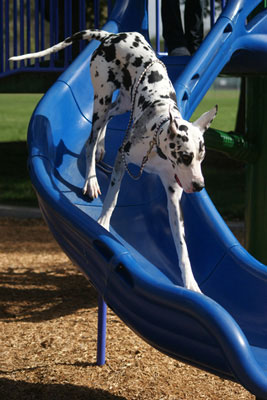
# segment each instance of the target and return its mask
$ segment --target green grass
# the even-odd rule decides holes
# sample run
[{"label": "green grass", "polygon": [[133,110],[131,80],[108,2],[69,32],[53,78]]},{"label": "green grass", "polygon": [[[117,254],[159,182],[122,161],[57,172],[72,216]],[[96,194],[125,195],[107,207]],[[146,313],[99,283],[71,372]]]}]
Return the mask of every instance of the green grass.
[{"label": "green grass", "polygon": [[[36,198],[29,179],[27,168],[27,157],[26,140],[28,124],[32,113],[42,95],[38,94],[0,94],[0,130],[1,134],[0,139],[0,162],[1,166],[0,185],[0,203],[5,204],[31,205],[37,205]],[[234,162],[223,156],[217,153],[215,154],[208,151],[206,157],[203,167],[207,190],[219,211],[224,217],[232,219],[242,219],[244,212],[244,200],[245,180],[244,167],[242,164]],[[230,90],[215,91],[211,90],[205,97],[193,115],[191,120],[195,120],[202,113],[212,108],[215,104],[219,104],[219,112],[212,125],[214,127],[226,131],[233,130],[235,125],[235,118],[238,101],[238,92]]]},{"label": "green grass", "polygon": [[25,141],[27,136],[27,130],[31,115],[38,102],[42,96],[41,94],[0,94],[0,142]]},{"label": "green grass", "polygon": [[236,113],[237,111],[239,96],[239,91],[235,90],[210,90],[197,108],[192,116],[191,120],[193,121],[199,117],[203,113],[213,108],[216,104],[219,106],[217,115],[212,124],[212,127],[225,131],[229,131],[234,130],[235,126]]},{"label": "green grass", "polygon": [[29,179],[27,168],[27,149],[26,142],[28,125],[33,111],[42,96],[41,94],[0,94],[0,155],[1,153],[0,161],[1,169],[0,180],[0,204],[11,204],[33,206],[37,206],[37,202],[36,197]]}]

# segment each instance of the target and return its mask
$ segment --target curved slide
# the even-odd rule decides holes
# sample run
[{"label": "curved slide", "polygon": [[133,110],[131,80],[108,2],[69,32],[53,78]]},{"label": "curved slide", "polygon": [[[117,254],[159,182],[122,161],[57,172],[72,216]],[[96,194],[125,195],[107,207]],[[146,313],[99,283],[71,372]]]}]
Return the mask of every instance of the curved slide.
[{"label": "curved slide", "polygon": [[[98,43],[92,42],[51,88],[38,105],[31,119],[28,136],[30,173],[44,217],[57,241],[73,262],[84,272],[107,303],[124,322],[147,342],[167,355],[238,382],[261,399],[267,399],[267,268],[253,258],[239,243],[229,230],[211,202],[205,190],[197,194],[184,195],[183,202],[187,241],[194,274],[205,296],[183,288],[175,250],[168,221],[165,192],[158,178],[154,175],[145,173],[137,183],[125,175],[116,208],[111,221],[111,232],[107,232],[96,221],[99,215],[110,178],[110,167],[101,165],[96,169],[103,195],[98,199],[90,202],[82,193],[85,171],[85,142],[91,130],[93,95],[89,71],[90,56]],[[164,58],[178,96],[178,104],[185,117],[189,117],[223,67],[238,69],[248,57],[250,50],[263,61],[256,63],[259,69],[266,60],[266,12],[261,13],[245,27],[246,17],[260,1],[242,0],[229,0],[224,12],[198,51],[190,61],[185,58]],[[138,30],[147,36],[147,21],[146,0],[117,0],[110,20],[103,29],[113,32],[131,30]],[[107,130],[105,163],[111,166],[126,129],[128,115],[113,118]],[[256,68],[253,63],[248,69]]]}]

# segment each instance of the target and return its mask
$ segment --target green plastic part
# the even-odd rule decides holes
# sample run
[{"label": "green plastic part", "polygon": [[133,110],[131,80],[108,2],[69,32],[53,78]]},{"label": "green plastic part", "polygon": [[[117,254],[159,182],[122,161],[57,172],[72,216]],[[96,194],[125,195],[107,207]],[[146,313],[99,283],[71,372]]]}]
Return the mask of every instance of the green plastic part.
[{"label": "green plastic part", "polygon": [[205,142],[206,148],[212,150],[221,152],[225,154],[231,158],[249,163],[253,163],[257,158],[258,156],[256,147],[250,143],[242,136],[232,132],[225,132],[217,129],[209,128],[205,134]]}]

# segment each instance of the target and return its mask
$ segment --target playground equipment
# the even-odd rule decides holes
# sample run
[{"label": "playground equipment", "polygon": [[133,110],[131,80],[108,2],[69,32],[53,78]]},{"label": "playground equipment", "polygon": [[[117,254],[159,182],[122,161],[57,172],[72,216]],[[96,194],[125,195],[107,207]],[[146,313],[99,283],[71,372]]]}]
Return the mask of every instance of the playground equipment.
[{"label": "playground equipment", "polygon": [[[90,56],[98,43],[92,42],[58,80],[39,103],[31,119],[28,136],[30,173],[43,215],[54,236],[64,251],[85,274],[105,301],[126,324],[146,341],[165,354],[239,383],[260,399],[267,399],[267,268],[251,256],[238,242],[229,230],[211,202],[205,190],[200,193],[183,196],[183,208],[188,246],[194,274],[204,295],[189,291],[183,288],[175,250],[169,226],[164,189],[156,175],[144,173],[141,179],[133,184],[128,176],[124,177],[118,203],[111,221],[111,233],[96,223],[109,182],[110,170],[108,166],[99,165],[97,172],[103,196],[91,202],[82,193],[85,170],[85,156],[84,143],[91,129],[93,93],[89,75]],[[163,57],[177,93],[178,105],[184,117],[188,119],[226,63],[228,71],[240,73],[244,67],[247,72],[266,71],[267,59],[267,11],[262,11],[247,24],[247,17],[261,0],[229,0],[221,16],[197,52],[187,65],[185,59]],[[129,30],[138,30],[148,37],[147,16],[147,2],[143,0],[117,0],[110,18],[104,29],[113,32]],[[111,120],[107,131],[105,163],[111,166],[124,134],[128,116],[124,115]],[[105,322],[105,304],[101,301],[101,312],[100,325]],[[99,363],[104,361],[102,352],[99,356]],[[248,54],[253,51],[253,62]]]},{"label": "playground equipment", "polygon": [[[64,53],[59,56],[58,54],[51,56],[48,61],[43,58],[35,60],[32,60],[10,63],[9,58],[14,55],[28,53],[49,47],[61,41],[75,32],[85,29],[88,23],[96,28],[100,28],[101,20],[105,20],[100,11],[99,0],[94,0],[89,2],[86,0],[79,0],[75,1],[69,0],[57,0],[19,1],[0,0],[0,91],[9,93],[12,92],[34,92],[41,93],[47,90],[52,84],[73,60],[77,54],[85,48],[86,43],[81,41],[75,49],[68,48]],[[112,8],[112,0],[105,0],[106,12],[109,16]]]}]

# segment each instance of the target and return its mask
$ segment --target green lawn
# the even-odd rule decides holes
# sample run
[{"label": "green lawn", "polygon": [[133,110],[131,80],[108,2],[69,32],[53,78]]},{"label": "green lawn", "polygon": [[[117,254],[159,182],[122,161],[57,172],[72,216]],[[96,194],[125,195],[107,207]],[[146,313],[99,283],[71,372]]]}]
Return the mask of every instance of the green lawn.
[{"label": "green lawn", "polygon": [[5,204],[14,204],[32,206],[37,206],[37,201],[29,179],[27,168],[27,149],[26,142],[28,125],[33,111],[42,96],[41,94],[0,94],[0,159],[1,170],[0,179],[0,203]]},{"label": "green lawn", "polygon": [[33,111],[42,96],[41,94],[0,94],[0,142],[25,141],[27,136],[27,130],[30,118]]},{"label": "green lawn", "polygon": [[[27,154],[26,143],[27,129],[31,115],[42,95],[38,94],[0,94],[0,130],[1,134],[0,139],[0,151],[1,155],[0,160],[1,167],[0,184],[0,203],[4,204],[37,205],[36,198],[29,180],[27,168]],[[203,167],[207,190],[215,204],[224,217],[232,219],[237,218],[242,219],[244,212],[244,200],[245,180],[244,167],[241,163],[236,163],[217,153],[207,152],[206,158]],[[215,104],[219,104],[219,112],[212,125],[213,127],[227,131],[234,129],[236,112],[238,101],[238,91],[226,90],[217,91],[211,90],[206,96],[192,117],[193,121],[202,113],[212,108]]]},{"label": "green lawn", "polygon": [[[22,141],[26,140],[28,124],[33,111],[42,96],[41,94],[0,94],[0,130],[1,134],[0,138],[0,142]],[[212,108],[215,104],[219,104],[219,110],[212,126],[222,130],[229,131],[234,128],[236,111],[238,102],[238,91],[234,90],[210,90],[196,110],[191,119],[193,121],[204,112]]]},{"label": "green lawn", "polygon": [[213,122],[212,127],[225,131],[229,131],[234,130],[235,126],[236,113],[237,111],[239,96],[239,91],[235,90],[210,90],[197,108],[191,119],[193,121],[199,117],[203,113],[211,109],[217,104],[218,106],[218,112],[216,117]]}]

